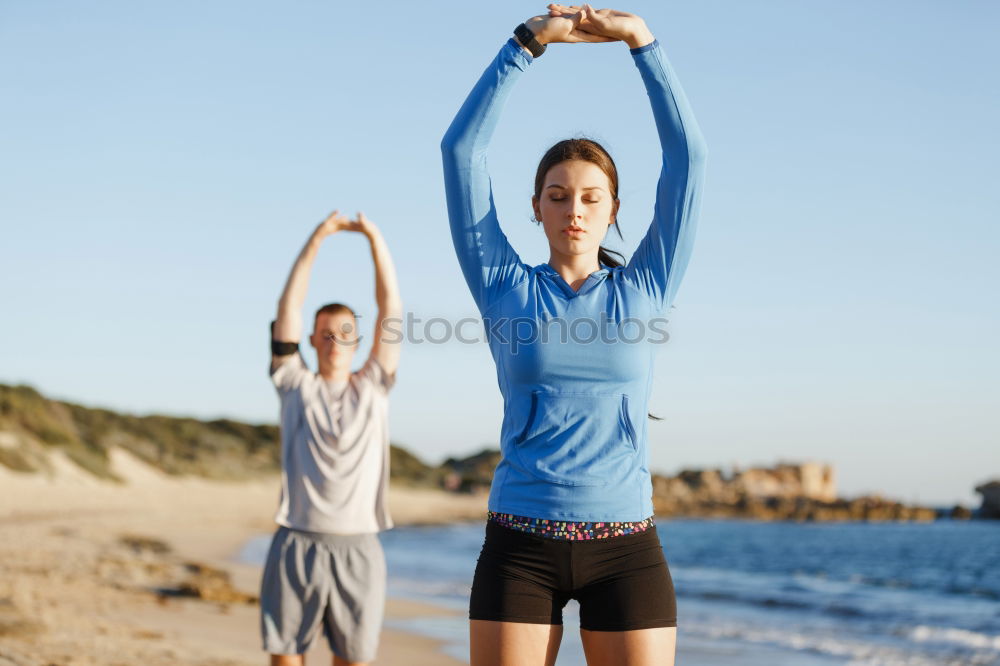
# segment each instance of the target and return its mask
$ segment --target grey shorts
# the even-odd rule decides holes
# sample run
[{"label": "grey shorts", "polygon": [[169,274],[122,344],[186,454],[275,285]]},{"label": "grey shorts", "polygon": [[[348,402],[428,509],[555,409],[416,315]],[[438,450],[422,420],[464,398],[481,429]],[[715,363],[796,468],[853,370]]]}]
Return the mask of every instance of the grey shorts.
[{"label": "grey shorts", "polygon": [[280,527],[272,539],[261,583],[261,627],[264,650],[272,654],[293,655],[306,653],[322,627],[334,654],[345,660],[363,662],[374,660],[384,613],[386,568],[382,547],[376,534],[344,535],[306,532]]}]

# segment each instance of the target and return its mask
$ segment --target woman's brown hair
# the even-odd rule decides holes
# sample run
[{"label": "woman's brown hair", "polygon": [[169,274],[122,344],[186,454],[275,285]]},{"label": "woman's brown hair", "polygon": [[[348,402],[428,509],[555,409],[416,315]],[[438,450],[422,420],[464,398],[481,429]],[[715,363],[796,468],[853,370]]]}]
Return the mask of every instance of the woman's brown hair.
[{"label": "woman's brown hair", "polygon": [[[592,163],[599,167],[608,177],[611,197],[617,202],[619,186],[617,168],[610,154],[597,142],[589,139],[579,138],[562,140],[551,147],[544,155],[539,163],[535,178],[534,193],[536,200],[540,199],[546,175],[553,166],[568,160],[580,160]],[[600,247],[598,253],[598,259],[601,264],[611,267],[624,266],[624,256],[618,252]],[[619,238],[623,238],[615,218],[614,226]],[[663,419],[650,413],[648,417],[654,421]]]},{"label": "woman's brown hair", "polygon": [[[618,197],[618,175],[616,165],[608,152],[598,142],[584,138],[574,138],[560,141],[548,149],[540,161],[536,173],[534,189],[534,196],[536,200],[540,199],[546,175],[552,167],[564,161],[579,160],[592,163],[599,167],[608,177],[612,197],[617,203]],[[602,247],[598,250],[598,259],[601,264],[611,267],[624,266],[624,257],[618,252]],[[616,219],[613,226],[621,239],[622,237]]]}]

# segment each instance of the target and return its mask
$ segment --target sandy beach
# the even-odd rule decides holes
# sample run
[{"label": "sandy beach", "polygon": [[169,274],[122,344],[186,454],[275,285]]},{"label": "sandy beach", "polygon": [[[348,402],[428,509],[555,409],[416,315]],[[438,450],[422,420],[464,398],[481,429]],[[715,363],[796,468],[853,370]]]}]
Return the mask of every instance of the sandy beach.
[{"label": "sandy beach", "polygon": [[[100,482],[56,452],[50,455],[51,474],[22,474],[0,466],[0,666],[127,665],[260,665],[268,662],[259,646],[257,592],[261,567],[239,562],[237,555],[275,529],[271,520],[278,494],[277,477],[251,482],[227,482],[169,476],[121,451],[112,452],[112,467],[123,483]],[[997,535],[991,524],[948,521],[931,524],[811,524],[664,520],[657,526],[663,530],[684,615],[678,643],[678,662],[690,666],[826,666],[839,663],[993,664],[1000,650],[995,642],[996,588],[988,555],[996,551]],[[389,498],[398,525],[438,524],[429,528],[391,531],[383,538],[398,592],[432,603],[390,598],[377,664],[424,665],[460,664],[466,621],[458,603],[471,574],[485,512],[485,498],[394,486]],[[572,616],[559,663],[584,663]],[[307,663],[330,664],[324,641],[319,641]],[[887,569],[891,586],[856,579],[860,571],[874,577]],[[959,558],[971,562],[966,581],[950,574]],[[968,585],[969,593],[938,589],[940,581]],[[825,569],[820,577],[801,573],[816,560]],[[950,622],[939,621],[941,604],[951,604]],[[923,580],[905,576],[908,571],[938,572]],[[747,565],[748,552],[764,557]]]},{"label": "sandy beach", "polygon": [[[52,455],[52,474],[22,474],[0,467],[0,666],[32,666],[108,664],[200,664],[215,666],[267,663],[260,647],[256,598],[261,569],[234,560],[241,547],[252,537],[275,529],[271,518],[278,497],[278,478],[242,483],[171,477],[120,451],[112,451],[112,468],[125,483],[100,482],[58,454]],[[394,487],[389,498],[394,518],[399,525],[461,520],[481,520],[485,515],[485,498]],[[384,629],[377,664],[460,664],[440,651],[437,641],[392,629]],[[404,600],[388,600],[386,622],[452,611]],[[310,652],[308,663],[330,663],[325,644]]]}]

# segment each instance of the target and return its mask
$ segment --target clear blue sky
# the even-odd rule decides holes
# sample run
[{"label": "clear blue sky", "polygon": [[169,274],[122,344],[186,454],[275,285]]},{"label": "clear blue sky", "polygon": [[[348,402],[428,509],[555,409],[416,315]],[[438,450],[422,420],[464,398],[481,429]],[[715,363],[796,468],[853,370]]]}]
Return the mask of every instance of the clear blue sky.
[{"label": "clear blue sky", "polygon": [[[384,229],[402,275],[406,307],[420,317],[475,315],[453,254],[446,222],[438,142],[465,95],[515,24],[545,7],[535,3],[382,3],[374,15],[361,3],[299,2],[109,3],[0,3],[0,382],[28,382],[51,396],[119,410],[276,421],[278,404],[266,376],[267,327],[289,267],[307,234],[330,209],[363,210]],[[666,419],[650,426],[653,468],[670,473],[684,467],[817,459],[836,464],[844,493],[878,491],[910,501],[972,502],[971,486],[1000,473],[1000,313],[998,309],[1000,102],[1000,6],[993,2],[718,2],[639,2],[621,8],[644,15],[681,77],[710,147],[708,178],[695,253],[672,316],[672,341],[660,353],[650,410]],[[510,100],[490,156],[501,222],[524,261],[546,260],[545,235],[528,220],[533,168],[544,149],[562,137],[584,134],[605,142],[621,167],[623,250],[631,253],[649,221],[660,154],[641,82],[623,45],[556,45],[531,67]],[[495,444],[502,411],[487,346],[410,344],[405,350],[392,409],[393,438],[431,461]],[[372,273],[362,239],[335,236],[320,254],[306,308],[337,299],[373,315]]]}]

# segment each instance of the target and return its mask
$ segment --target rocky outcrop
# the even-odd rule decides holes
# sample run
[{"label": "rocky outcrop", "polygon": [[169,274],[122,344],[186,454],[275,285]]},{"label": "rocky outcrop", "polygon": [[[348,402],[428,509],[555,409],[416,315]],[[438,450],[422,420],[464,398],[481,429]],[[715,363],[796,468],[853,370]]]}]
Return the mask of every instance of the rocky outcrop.
[{"label": "rocky outcrop", "polygon": [[174,589],[161,587],[160,594],[194,597],[201,600],[226,604],[228,603],[255,604],[259,602],[258,597],[245,593],[238,589],[232,584],[230,574],[226,571],[201,563],[188,562],[183,566],[187,574],[185,579],[179,582]]},{"label": "rocky outcrop", "polygon": [[834,469],[830,466],[812,462],[800,464],[782,464],[769,468],[753,468],[735,471],[727,477],[719,469],[685,470],[673,477],[654,476],[654,497],[659,497],[663,504],[673,503],[678,505],[733,504],[742,501],[775,499],[780,500],[797,500],[802,499],[820,502],[834,502],[837,498]]},{"label": "rocky outcrop", "polygon": [[810,521],[929,521],[937,519],[937,512],[934,508],[909,506],[877,496],[870,496],[826,502],[805,498],[753,497],[742,497],[733,502],[704,501],[684,503],[662,494],[654,494],[654,507],[657,515],[680,517],[735,518],[770,521],[781,520]]},{"label": "rocky outcrop", "polygon": [[980,485],[975,488],[976,492],[982,495],[982,504],[979,510],[979,517],[989,519],[1000,519],[1000,480],[994,480],[987,483]]},{"label": "rocky outcrop", "polygon": [[446,490],[475,493],[488,491],[491,484],[494,471],[501,458],[499,450],[487,448],[471,456],[464,458],[449,458],[440,466],[443,472],[442,485]]},{"label": "rocky outcrop", "polygon": [[[932,508],[909,506],[877,496],[843,499],[838,497],[833,466],[812,462],[798,464],[784,463],[771,467],[758,467],[735,471],[728,475],[717,469],[690,469],[673,476],[653,475],[654,509],[657,515],[683,517],[741,518],[763,520],[832,521],[841,520],[890,521],[934,520],[938,513]],[[496,449],[487,449],[467,458],[447,460],[441,467],[445,471],[441,485],[448,490],[474,492],[487,490],[500,455]]]},{"label": "rocky outcrop", "polygon": [[259,601],[256,596],[242,592],[233,585],[229,572],[201,562],[186,561],[178,557],[166,542],[152,537],[133,534],[119,536],[117,543],[107,544],[94,564],[93,576],[108,586],[120,589],[152,592],[161,598],[178,597],[191,597],[206,601],[224,604],[254,604]]},{"label": "rocky outcrop", "polygon": [[970,520],[973,516],[973,512],[967,507],[960,505],[955,505],[944,515],[953,520]]},{"label": "rocky outcrop", "polygon": [[926,507],[912,507],[877,496],[869,496],[850,499],[837,498],[834,471],[832,466],[810,462],[799,464],[780,464],[770,468],[753,468],[725,475],[718,469],[686,470],[673,477],[653,475],[654,509],[658,515],[685,517],[742,518],[762,520],[833,521],[838,520],[894,521],[903,520],[935,520],[936,510]]},{"label": "rocky outcrop", "polygon": [[812,462],[798,464],[779,464],[772,468],[753,468],[743,471],[734,472],[733,483],[744,491],[747,497],[757,497],[805,498],[822,502],[834,502],[837,498],[837,490],[833,466]]}]

